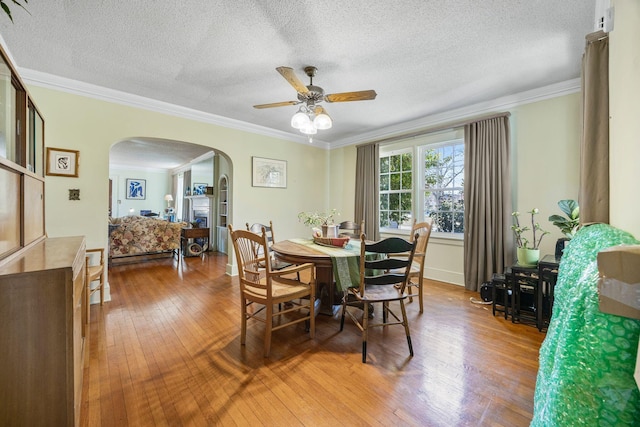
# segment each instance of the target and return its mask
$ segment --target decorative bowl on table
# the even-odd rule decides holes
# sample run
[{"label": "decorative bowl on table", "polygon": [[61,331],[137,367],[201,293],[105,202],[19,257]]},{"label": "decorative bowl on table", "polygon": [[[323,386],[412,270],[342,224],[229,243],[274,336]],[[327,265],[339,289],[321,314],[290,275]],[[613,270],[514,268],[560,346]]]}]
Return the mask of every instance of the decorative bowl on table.
[{"label": "decorative bowl on table", "polygon": [[324,246],[340,247],[343,248],[349,243],[350,239],[349,237],[325,237],[313,236],[314,243]]}]

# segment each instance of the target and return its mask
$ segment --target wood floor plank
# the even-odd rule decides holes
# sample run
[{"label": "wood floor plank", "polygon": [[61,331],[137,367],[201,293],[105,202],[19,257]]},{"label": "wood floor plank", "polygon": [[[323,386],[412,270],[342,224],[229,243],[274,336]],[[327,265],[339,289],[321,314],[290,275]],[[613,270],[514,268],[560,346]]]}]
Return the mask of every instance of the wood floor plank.
[{"label": "wood floor plank", "polygon": [[403,327],[374,328],[368,336],[368,364],[361,364],[361,333],[347,317],[344,330],[339,332],[340,315],[316,317],[316,338],[311,340],[302,323],[274,332],[270,358],[263,358],[263,324],[249,321],[246,346],[240,346],[240,301],[237,279],[225,275],[227,256],[211,252],[203,257],[176,259],[167,258],[109,267],[109,277],[112,300],[103,306],[92,305],[80,425],[105,427],[134,425],[179,426],[272,426],[396,425],[437,426],[527,426],[531,420],[539,350],[544,335],[532,326],[517,324],[491,314],[490,306],[470,303],[470,298],[479,296],[457,286],[425,280],[425,312],[420,315],[417,300],[406,305],[415,355],[410,358]]}]

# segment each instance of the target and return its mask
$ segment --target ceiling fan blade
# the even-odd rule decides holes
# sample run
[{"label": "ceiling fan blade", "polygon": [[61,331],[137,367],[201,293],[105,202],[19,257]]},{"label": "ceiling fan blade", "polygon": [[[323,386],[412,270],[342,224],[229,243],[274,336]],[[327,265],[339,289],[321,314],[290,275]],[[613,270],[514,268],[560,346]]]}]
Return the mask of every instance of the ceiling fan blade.
[{"label": "ceiling fan blade", "polygon": [[321,106],[316,106],[314,110],[315,115],[324,114],[328,116],[329,116],[328,112]]},{"label": "ceiling fan blade", "polygon": [[351,101],[372,100],[376,98],[377,94],[374,90],[364,90],[366,91],[348,92],[329,94],[324,97],[326,102],[347,102]]},{"label": "ceiling fan blade", "polygon": [[296,105],[300,103],[299,101],[283,101],[285,102],[281,102],[265,104],[254,105],[253,107],[257,109],[260,109],[278,107],[292,105]]},{"label": "ceiling fan blade", "polygon": [[277,67],[276,69],[294,88],[297,92],[302,93],[307,93],[308,91],[307,87],[304,84],[296,75],[293,69],[289,67]]}]

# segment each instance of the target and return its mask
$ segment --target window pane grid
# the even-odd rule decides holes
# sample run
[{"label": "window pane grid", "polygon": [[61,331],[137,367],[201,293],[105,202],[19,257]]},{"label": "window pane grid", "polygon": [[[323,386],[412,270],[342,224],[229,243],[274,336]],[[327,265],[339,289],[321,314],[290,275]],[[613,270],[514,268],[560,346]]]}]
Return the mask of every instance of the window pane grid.
[{"label": "window pane grid", "polygon": [[428,145],[414,148],[421,156],[417,164],[417,171],[422,190],[415,194],[413,192],[413,153],[407,151],[380,156],[380,187],[379,192],[380,228],[410,229],[414,215],[425,218],[434,218],[434,232],[453,234],[460,234],[464,232],[464,144],[462,140],[455,140],[438,146]]},{"label": "window pane grid", "polygon": [[424,218],[434,218],[433,232],[445,233],[462,233],[464,229],[464,144],[458,142],[434,148],[425,147],[423,160],[425,181],[424,186],[425,190],[423,194],[424,199]]},{"label": "window pane grid", "polygon": [[410,229],[411,225],[412,215],[413,167],[413,155],[410,153],[401,153],[380,157],[380,196],[379,200],[380,218],[380,228],[391,228]]}]

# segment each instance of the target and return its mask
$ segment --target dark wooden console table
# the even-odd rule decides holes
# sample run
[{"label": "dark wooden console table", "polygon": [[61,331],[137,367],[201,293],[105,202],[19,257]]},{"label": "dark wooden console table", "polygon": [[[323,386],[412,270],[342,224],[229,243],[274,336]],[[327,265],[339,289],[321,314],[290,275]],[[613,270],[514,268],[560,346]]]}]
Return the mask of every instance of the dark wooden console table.
[{"label": "dark wooden console table", "polygon": [[[182,228],[181,233],[181,239],[180,250],[183,256],[198,256],[205,252],[207,247],[209,246],[209,238],[210,232],[209,228]],[[193,244],[195,239],[203,240],[203,244],[199,243],[203,250],[199,253],[192,253],[189,249],[189,245]]]}]

